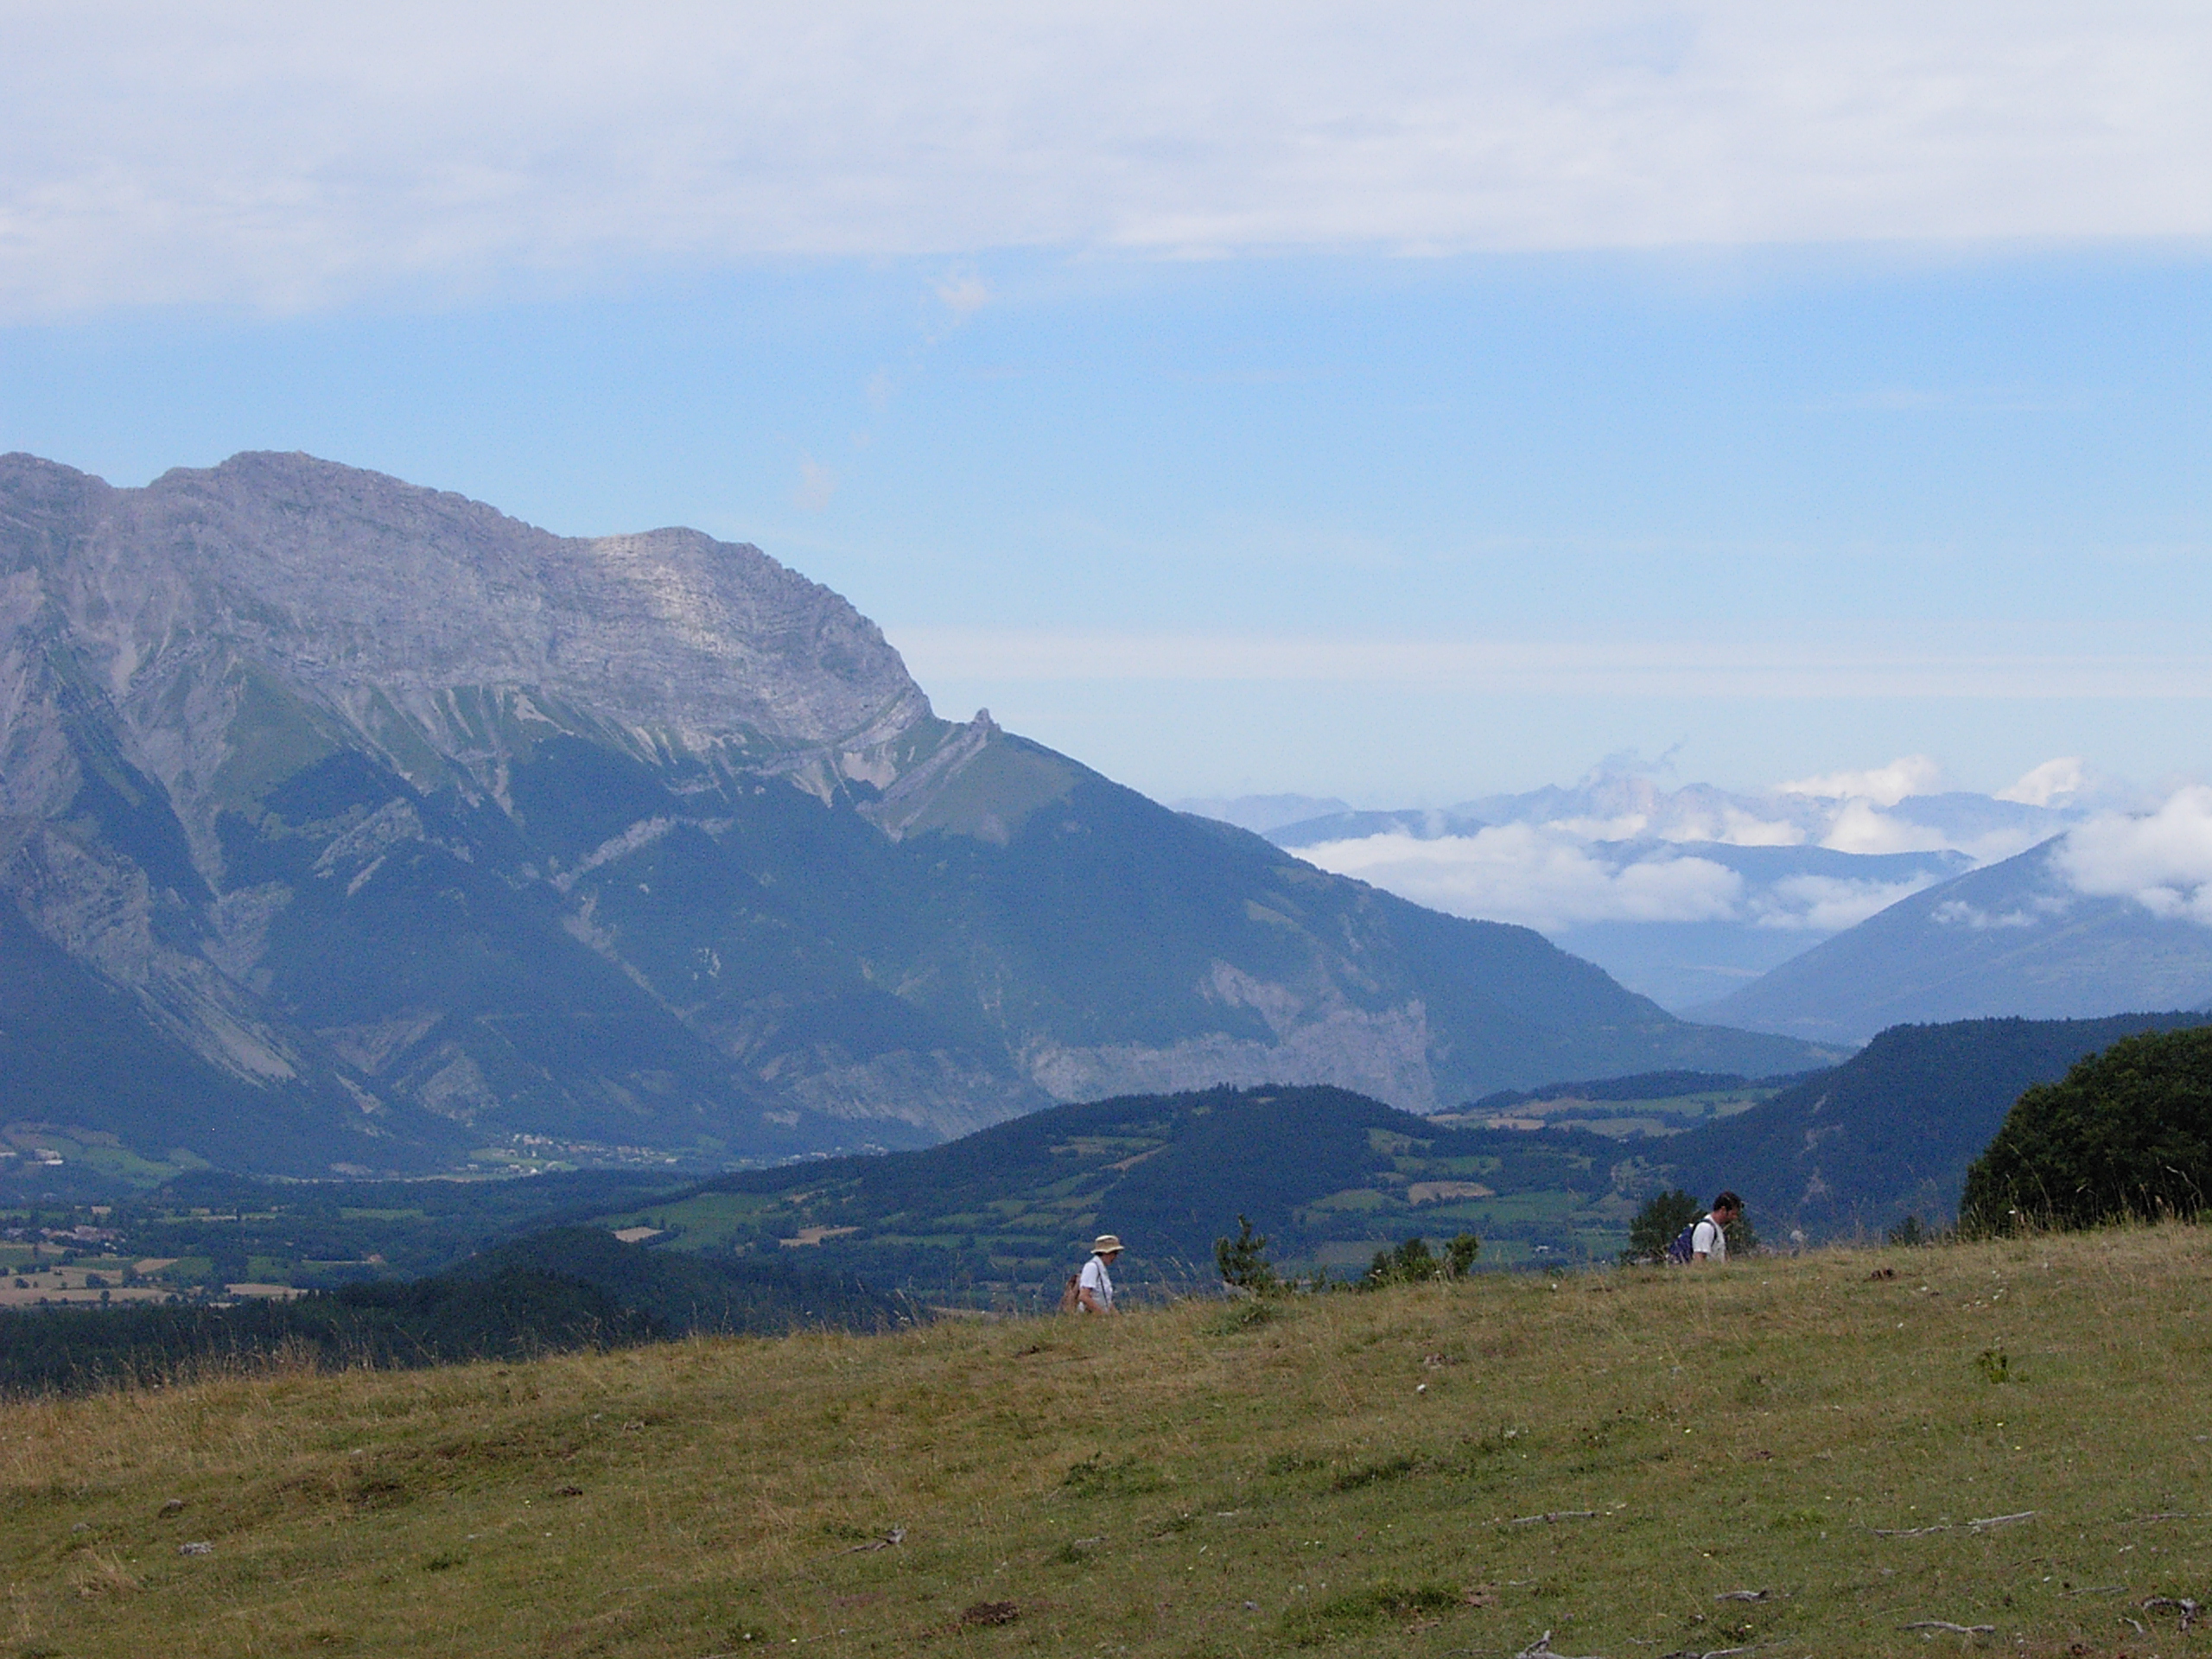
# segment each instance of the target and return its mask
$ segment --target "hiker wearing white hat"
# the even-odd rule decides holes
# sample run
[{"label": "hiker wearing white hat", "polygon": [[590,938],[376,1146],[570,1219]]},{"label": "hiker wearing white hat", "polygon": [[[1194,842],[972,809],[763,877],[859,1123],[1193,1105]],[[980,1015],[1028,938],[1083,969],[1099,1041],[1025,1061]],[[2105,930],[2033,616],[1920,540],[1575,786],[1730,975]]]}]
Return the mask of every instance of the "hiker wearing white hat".
[{"label": "hiker wearing white hat", "polygon": [[1077,1306],[1085,1313],[1109,1314],[1113,1312],[1114,1287],[1109,1269],[1122,1251],[1122,1243],[1116,1236],[1104,1233],[1094,1241],[1092,1255],[1082,1269],[1077,1286]]}]

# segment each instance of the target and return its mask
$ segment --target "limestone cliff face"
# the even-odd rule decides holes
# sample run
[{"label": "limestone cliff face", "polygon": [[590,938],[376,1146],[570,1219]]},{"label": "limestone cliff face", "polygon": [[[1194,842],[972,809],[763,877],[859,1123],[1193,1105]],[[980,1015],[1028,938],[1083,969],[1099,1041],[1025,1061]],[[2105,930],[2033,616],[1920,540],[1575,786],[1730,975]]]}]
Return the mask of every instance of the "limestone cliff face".
[{"label": "limestone cliff face", "polygon": [[647,760],[681,756],[715,766],[892,779],[893,746],[931,717],[928,702],[877,629],[842,599],[759,552],[682,529],[587,540],[556,537],[461,498],[300,455],[244,454],[208,471],[172,471],[142,491],[119,491],[23,456],[0,462],[0,488],[15,500],[10,632],[41,626],[111,702],[149,772],[189,797],[215,789],[224,770],[223,739],[254,670],[381,748],[399,771],[435,783],[439,763],[454,764],[496,792],[506,728],[486,710],[611,740]]},{"label": "limestone cliff face", "polygon": [[[0,457],[0,895],[39,937],[130,999],[162,1043],[302,1124],[291,1164],[383,1167],[518,1143],[702,1164],[957,1134],[1052,1099],[1224,1082],[1337,1082],[1418,1109],[1478,1087],[1594,1072],[1599,1050],[1633,1069],[1712,1043],[1524,933],[1427,916],[1245,837],[1173,815],[990,723],[940,721],[878,629],[841,598],[759,552],[680,529],[588,540],[556,537],[469,500],[301,455],[251,454],[127,491],[31,456]],[[44,1037],[0,992],[0,1037],[35,1048]],[[151,1148],[194,1147],[214,1131],[180,1121]],[[0,1116],[37,1116],[0,1082]]]}]

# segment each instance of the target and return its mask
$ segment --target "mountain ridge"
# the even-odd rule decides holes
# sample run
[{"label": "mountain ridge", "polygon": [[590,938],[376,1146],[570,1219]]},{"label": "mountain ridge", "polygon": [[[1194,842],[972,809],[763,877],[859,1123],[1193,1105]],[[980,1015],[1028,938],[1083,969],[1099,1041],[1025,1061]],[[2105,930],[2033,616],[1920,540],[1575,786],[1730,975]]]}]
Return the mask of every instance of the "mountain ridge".
[{"label": "mountain ridge", "polygon": [[[1801,1044],[1681,1022],[1524,929],[1454,920],[1304,863],[1255,836],[1179,816],[989,720],[942,721],[877,627],[843,599],[752,549],[683,531],[564,539],[459,497],[302,455],[248,454],[128,491],[30,456],[0,457],[0,889],[32,928],[228,1082],[206,1098],[281,1103],[328,1164],[391,1170],[471,1156],[726,1163],[929,1142],[1057,1100],[1230,1083],[1334,1083],[1420,1109],[1545,1076],[1682,1065],[1777,1071],[1808,1063]],[[0,1084],[0,1123],[44,1116]]]},{"label": "mountain ridge", "polygon": [[2212,1003],[2212,930],[2183,917],[2158,917],[2133,898],[2082,894],[2053,864],[2063,842],[2056,836],[2012,857],[1921,890],[1770,970],[1741,990],[1691,1010],[1692,1015],[1832,1042],[1862,1041],[1886,1026],[2017,1015],[2034,1019],[2088,1019],[2140,1007],[2201,1007]]}]

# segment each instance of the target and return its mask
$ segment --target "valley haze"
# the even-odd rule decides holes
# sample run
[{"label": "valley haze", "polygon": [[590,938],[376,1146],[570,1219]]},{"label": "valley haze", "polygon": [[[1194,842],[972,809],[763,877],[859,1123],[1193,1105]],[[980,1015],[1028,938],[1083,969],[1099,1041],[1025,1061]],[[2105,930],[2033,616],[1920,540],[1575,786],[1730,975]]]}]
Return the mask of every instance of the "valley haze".
[{"label": "valley haze", "polygon": [[2194,784],[2150,792],[2095,774],[2073,756],[2048,760],[1996,795],[1948,788],[1939,763],[1919,754],[1877,768],[1814,776],[1756,793],[1662,781],[1665,764],[1615,756],[1573,785],[1482,798],[1445,810],[1355,810],[1340,799],[1275,796],[1180,803],[1252,829],[1315,863],[1453,913],[1526,925],[1685,1016],[1856,1046],[1891,1024],[1999,1016],[2087,1019],[2136,1009],[2212,1006],[2212,790]]}]

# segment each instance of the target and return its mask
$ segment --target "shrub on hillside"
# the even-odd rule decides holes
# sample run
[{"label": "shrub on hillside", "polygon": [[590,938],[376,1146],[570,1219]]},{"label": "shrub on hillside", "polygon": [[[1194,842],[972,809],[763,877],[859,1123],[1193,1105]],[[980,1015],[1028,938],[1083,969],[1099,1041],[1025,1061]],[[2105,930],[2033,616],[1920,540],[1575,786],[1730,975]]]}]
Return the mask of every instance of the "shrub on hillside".
[{"label": "shrub on hillside", "polygon": [[1473,1235],[1463,1232],[1445,1243],[1442,1258],[1433,1254],[1422,1236],[1409,1237],[1394,1249],[1377,1250],[1369,1272],[1360,1282],[1364,1287],[1464,1278],[1479,1253],[1479,1240]]},{"label": "shrub on hillside", "polygon": [[1688,1191],[1675,1189],[1657,1193],[1639,1210],[1630,1224],[1628,1247],[1619,1254],[1623,1266],[1663,1262],[1668,1248],[1680,1233],[1706,1213],[1706,1207]]},{"label": "shrub on hillside", "polygon": [[1215,1244],[1216,1262],[1224,1285],[1262,1296],[1279,1294],[1288,1288],[1277,1279],[1265,1251],[1269,1240],[1266,1235],[1256,1233],[1249,1218],[1240,1213],[1237,1217],[1241,1230],[1236,1238],[1218,1237]]},{"label": "shrub on hillside", "polygon": [[2076,1064],[2060,1082],[2030,1088],[2019,1096],[1994,1140],[1968,1171],[1961,1205],[1961,1225],[1985,1230],[2010,1230],[2025,1220],[2063,1227],[2083,1227],[2133,1216],[2196,1215],[2212,1193],[2212,1027],[2129,1037]]}]

